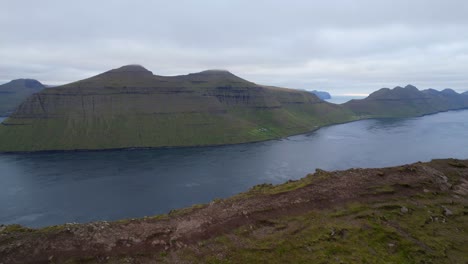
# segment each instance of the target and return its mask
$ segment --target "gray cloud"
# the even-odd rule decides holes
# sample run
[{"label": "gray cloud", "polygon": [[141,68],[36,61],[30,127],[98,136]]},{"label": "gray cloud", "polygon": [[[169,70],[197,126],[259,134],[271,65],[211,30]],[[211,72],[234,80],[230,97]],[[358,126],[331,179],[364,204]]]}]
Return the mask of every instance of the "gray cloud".
[{"label": "gray cloud", "polygon": [[0,82],[22,77],[35,78],[45,83],[61,84],[88,77],[125,64],[140,63],[157,74],[166,75],[184,74],[211,68],[224,68],[240,76],[258,83],[308,89],[324,89],[336,94],[351,93],[368,93],[379,88],[411,83],[422,88],[440,88],[451,87],[460,91],[468,90],[468,15],[468,1],[440,1],[433,0],[387,1],[364,0],[360,1],[294,1],[229,1],[225,0],[171,1],[122,0],[108,1],[0,0]]}]

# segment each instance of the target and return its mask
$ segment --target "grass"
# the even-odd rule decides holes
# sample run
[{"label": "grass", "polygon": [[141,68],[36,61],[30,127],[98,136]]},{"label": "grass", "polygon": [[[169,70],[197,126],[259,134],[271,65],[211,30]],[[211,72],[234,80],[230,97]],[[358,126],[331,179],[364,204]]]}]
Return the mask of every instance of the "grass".
[{"label": "grass", "polygon": [[[467,246],[466,241],[466,232],[468,228],[468,216],[463,213],[463,204],[453,204],[452,209],[458,213],[450,217],[441,218],[440,207],[449,197],[442,196],[435,199],[429,196],[423,199],[412,200],[409,205],[407,200],[394,201],[392,205],[352,203],[345,207],[334,210],[317,211],[294,217],[285,217],[270,221],[266,224],[260,223],[252,227],[241,227],[230,234],[205,241],[203,246],[194,251],[189,249],[182,252],[179,257],[203,263],[364,263],[463,263],[466,259]],[[399,209],[404,205],[412,209],[406,214],[401,213]],[[432,215],[439,215],[439,220],[430,223]]]}]

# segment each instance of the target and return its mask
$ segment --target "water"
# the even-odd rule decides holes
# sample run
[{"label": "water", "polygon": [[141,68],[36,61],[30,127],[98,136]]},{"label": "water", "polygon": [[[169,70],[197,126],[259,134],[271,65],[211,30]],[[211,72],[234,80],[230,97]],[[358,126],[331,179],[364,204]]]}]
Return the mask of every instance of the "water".
[{"label": "water", "polygon": [[349,101],[353,99],[363,99],[367,96],[332,96],[332,98],[330,99],[325,100],[325,101],[336,104],[341,104]]},{"label": "water", "polygon": [[172,209],[210,201],[215,198],[227,197],[246,190],[255,184],[264,183],[280,183],[290,179],[298,179],[318,168],[329,170],[345,169],[353,167],[375,167],[390,166],[439,158],[468,158],[468,110],[442,113],[418,118],[379,120],[367,120],[327,127],[309,134],[290,137],[286,139],[258,143],[218,147],[95,152],[0,155],[0,224],[18,223],[34,227],[71,222],[84,222],[139,217],[167,212]]}]

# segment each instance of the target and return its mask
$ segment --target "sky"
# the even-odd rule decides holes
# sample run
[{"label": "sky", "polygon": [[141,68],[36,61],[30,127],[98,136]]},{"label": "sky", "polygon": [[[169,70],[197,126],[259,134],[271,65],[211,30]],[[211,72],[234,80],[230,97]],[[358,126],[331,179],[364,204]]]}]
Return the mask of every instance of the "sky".
[{"label": "sky", "polygon": [[351,94],[367,94],[380,88],[412,84],[422,89],[431,88],[439,89],[452,88],[460,92],[468,90],[468,0],[354,0],[330,0],[324,1],[302,0],[232,0],[154,1],[144,0],[86,0],[74,1],[52,0],[0,0],[0,83],[19,78],[34,78],[46,84],[62,84],[86,78],[126,64],[140,64],[158,75],[178,75],[210,69],[225,69],[243,78],[257,83],[310,90],[324,90],[336,95]]}]

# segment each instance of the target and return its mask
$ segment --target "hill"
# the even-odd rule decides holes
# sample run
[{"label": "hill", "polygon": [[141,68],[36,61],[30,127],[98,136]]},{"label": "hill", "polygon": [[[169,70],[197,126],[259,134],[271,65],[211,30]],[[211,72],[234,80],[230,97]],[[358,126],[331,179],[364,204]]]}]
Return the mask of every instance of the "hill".
[{"label": "hill", "polygon": [[17,109],[0,127],[0,151],[25,151],[110,149],[144,147],[163,147],[217,145],[250,142],[277,138],[309,131],[323,125],[353,120],[353,114],[340,106],[325,102],[308,92],[296,90],[258,85],[238,77],[227,71],[219,70],[211,70],[180,76],[157,76],[140,65],[127,65],[84,80],[57,87],[48,88],[28,98]]},{"label": "hill", "polygon": [[247,192],[227,199],[219,199],[210,203],[172,211],[168,214],[138,219],[82,224],[68,224],[37,229],[31,229],[17,225],[0,227],[0,254],[4,263],[336,263],[464,263],[468,256],[468,160],[458,160],[448,159],[381,169],[354,169],[330,172],[319,170],[302,179],[275,186],[265,184],[256,186]]},{"label": "hill", "polygon": [[40,91],[46,87],[37,80],[29,79],[17,79],[9,82],[0,86],[0,116],[6,116],[12,113],[17,106],[22,102],[29,96]]},{"label": "hill", "polygon": [[314,94],[318,97],[323,100],[330,99],[332,98],[330,94],[328,92],[322,91],[312,90],[314,91],[309,91]]},{"label": "hill", "polygon": [[468,98],[457,93],[449,88],[442,91],[431,89],[421,91],[410,84],[405,87],[396,87],[392,89],[387,88],[383,88],[369,95],[367,98],[359,100],[352,100],[342,105],[349,109],[362,118],[383,117],[400,117],[419,116],[444,111],[468,108]]}]

